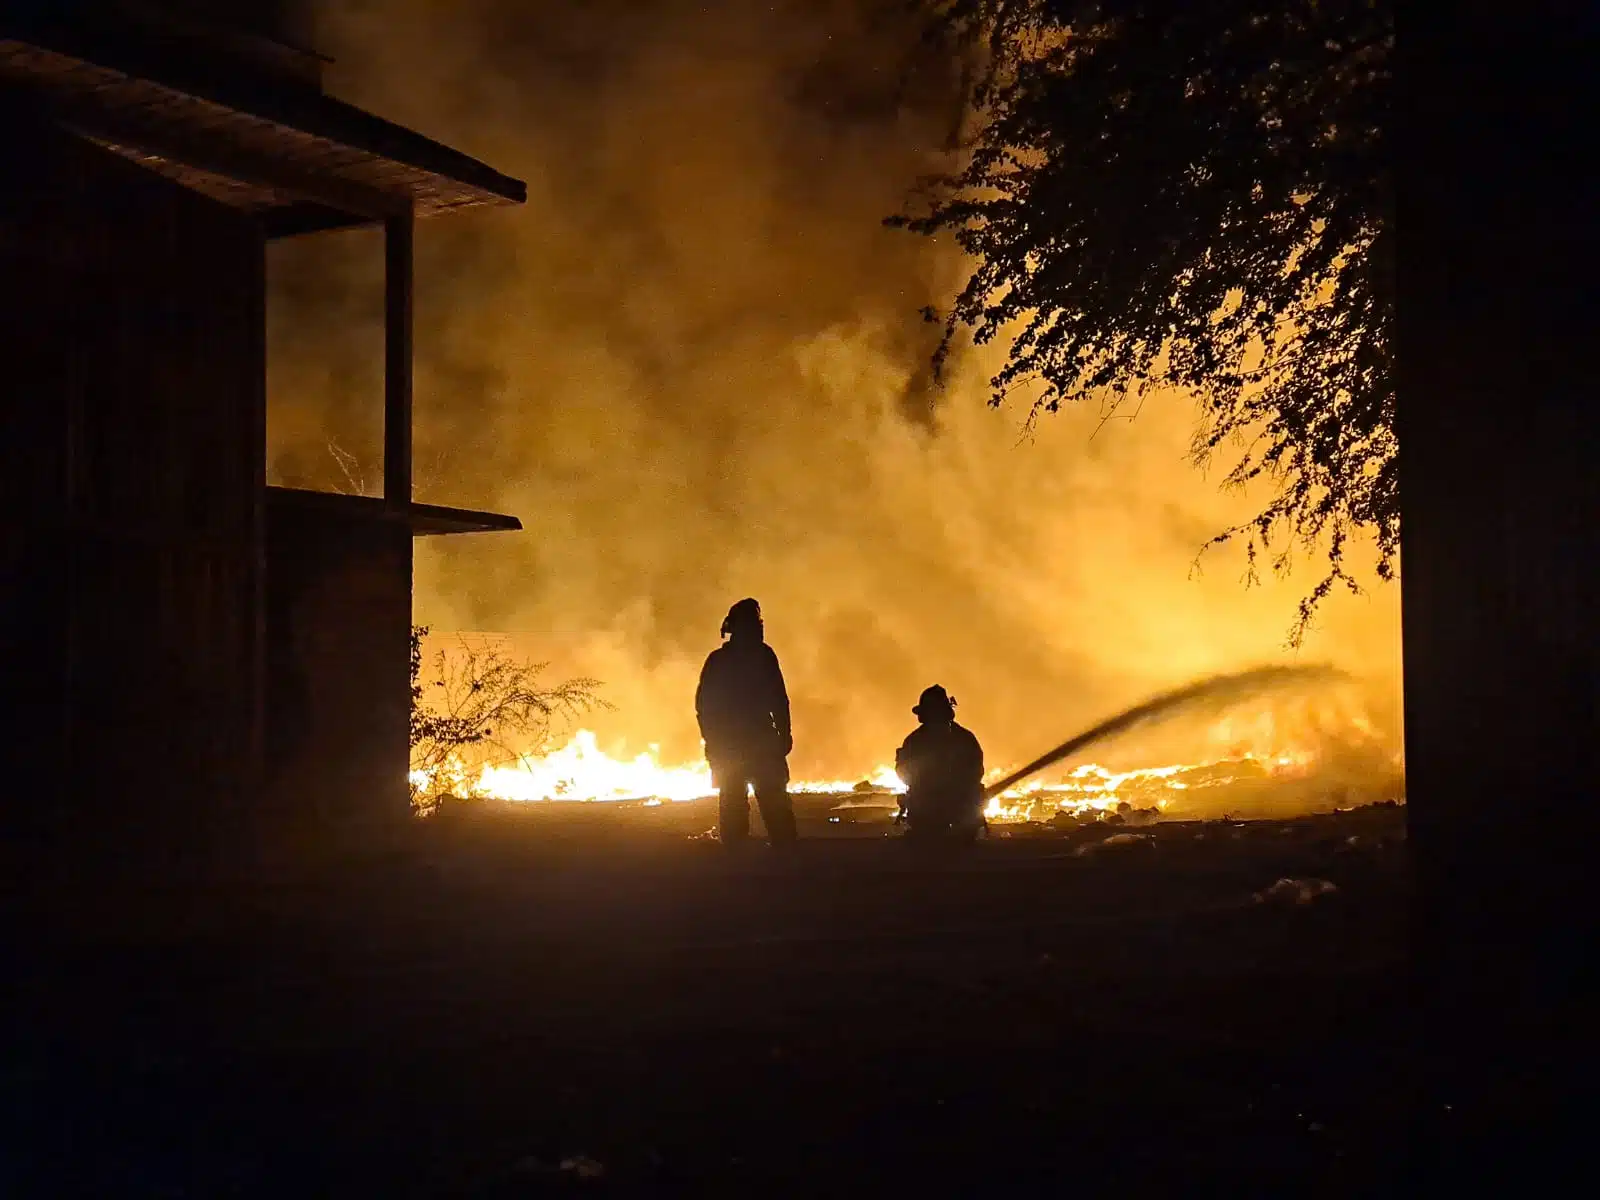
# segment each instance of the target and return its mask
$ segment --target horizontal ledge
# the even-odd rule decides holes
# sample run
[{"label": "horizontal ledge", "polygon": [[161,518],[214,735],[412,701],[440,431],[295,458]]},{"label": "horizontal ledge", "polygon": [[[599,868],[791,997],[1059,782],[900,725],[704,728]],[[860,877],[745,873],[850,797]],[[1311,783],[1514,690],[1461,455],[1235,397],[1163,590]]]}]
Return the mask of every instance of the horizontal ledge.
[{"label": "horizontal ledge", "polygon": [[413,536],[431,536],[462,533],[520,531],[523,527],[519,519],[511,515],[417,503],[406,506],[394,506],[379,497],[324,492],[307,489],[270,486],[266,489],[268,504],[321,514],[333,519],[386,522],[408,525]]}]

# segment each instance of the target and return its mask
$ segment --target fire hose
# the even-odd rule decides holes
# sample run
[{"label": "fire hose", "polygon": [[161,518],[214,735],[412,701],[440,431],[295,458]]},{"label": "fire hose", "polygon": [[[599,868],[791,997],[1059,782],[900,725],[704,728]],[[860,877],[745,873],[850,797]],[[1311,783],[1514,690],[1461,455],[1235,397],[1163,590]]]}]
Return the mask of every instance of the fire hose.
[{"label": "fire hose", "polygon": [[[1296,684],[1327,682],[1347,678],[1347,674],[1327,664],[1304,666],[1267,666],[1230,674],[1212,676],[1151,697],[1096,724],[983,789],[982,800],[984,804],[1031,777],[1094,744],[1143,724],[1175,716],[1186,710],[1227,705],[1260,693]],[[894,821],[901,824],[907,816],[903,798]]]}]

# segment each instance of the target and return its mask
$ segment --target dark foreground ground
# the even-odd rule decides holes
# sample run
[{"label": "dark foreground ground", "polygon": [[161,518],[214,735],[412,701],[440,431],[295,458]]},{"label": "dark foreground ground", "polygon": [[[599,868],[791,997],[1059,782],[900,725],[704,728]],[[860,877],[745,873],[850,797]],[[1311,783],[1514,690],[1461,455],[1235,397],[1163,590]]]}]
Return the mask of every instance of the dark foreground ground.
[{"label": "dark foreground ground", "polygon": [[[1288,1196],[1384,1194],[1396,1189],[1408,1103],[1402,997],[1403,809],[1379,808],[1295,821],[1156,825],[1138,842],[1082,850],[1115,829],[1001,837],[952,858],[925,858],[878,832],[805,844],[789,862],[761,852],[735,858],[682,834],[703,815],[679,811],[672,826],[597,813],[422,823],[412,843],[350,863],[265,871],[247,885],[83,890],[74,902],[16,885],[8,901],[3,1193],[18,1196],[520,1196],[572,1190],[602,1194],[1177,1194],[1224,1188]],[[1323,894],[1254,899],[1281,878],[1331,883]]]}]

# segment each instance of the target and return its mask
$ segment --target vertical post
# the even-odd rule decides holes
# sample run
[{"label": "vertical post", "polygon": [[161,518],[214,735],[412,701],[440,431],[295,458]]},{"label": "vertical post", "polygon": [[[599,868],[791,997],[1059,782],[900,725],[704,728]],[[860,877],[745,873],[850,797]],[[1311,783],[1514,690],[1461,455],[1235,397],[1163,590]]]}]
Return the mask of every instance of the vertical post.
[{"label": "vertical post", "polygon": [[413,217],[409,214],[401,217],[391,217],[385,220],[385,398],[384,421],[384,500],[389,507],[406,510],[412,497],[413,266]]},{"label": "vertical post", "polygon": [[253,495],[250,535],[249,592],[250,623],[248,677],[250,681],[251,707],[246,755],[248,785],[244,793],[247,815],[253,817],[261,811],[267,782],[268,658],[266,606],[267,588],[267,245],[258,234],[250,243],[250,293],[252,308],[249,317],[250,354],[253,366],[253,380],[249,396],[251,411],[247,454]]},{"label": "vertical post", "polygon": [[408,635],[412,617],[413,557],[412,535],[408,517],[412,496],[413,335],[414,216],[410,213],[385,220],[385,395],[384,502],[391,514],[401,515],[403,520],[380,531],[393,556],[394,581],[393,608],[385,608],[381,638],[394,673],[384,684],[381,723],[382,784],[374,797],[384,811],[398,815],[408,812],[409,720],[411,698],[408,682]]}]

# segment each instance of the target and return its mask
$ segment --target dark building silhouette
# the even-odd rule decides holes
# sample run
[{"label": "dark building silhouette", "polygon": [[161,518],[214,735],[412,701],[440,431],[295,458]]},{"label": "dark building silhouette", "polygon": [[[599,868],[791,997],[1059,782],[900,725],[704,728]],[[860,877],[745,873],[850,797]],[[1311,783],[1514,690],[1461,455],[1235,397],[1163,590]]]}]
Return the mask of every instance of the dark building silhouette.
[{"label": "dark building silhouette", "polygon": [[[1579,1030],[1589,1022],[1588,988],[1578,986],[1594,927],[1592,875],[1600,746],[1600,503],[1600,475],[1593,462],[1600,435],[1592,359],[1596,174],[1594,155],[1574,153],[1592,122],[1593,52],[1600,19],[1592,7],[1536,2],[1511,8],[1459,6],[1407,17],[1399,37],[1396,175],[1399,383],[1397,416],[1402,455],[1404,684],[1410,857],[1417,875],[1419,980],[1430,1010],[1422,1029],[1459,1077],[1453,1104],[1494,1109],[1493,1122],[1543,1122],[1530,1080],[1580,1073]],[[1489,1141],[1497,1152],[1507,1145],[1501,1126]]]},{"label": "dark building silhouette", "polygon": [[[414,536],[521,528],[516,518],[417,504],[411,500],[412,241],[414,220],[467,207],[521,203],[525,186],[456,151],[323,94],[318,56],[293,44],[294,14],[282,5],[227,5],[228,25],[192,16],[204,6],[62,3],[0,4],[0,113],[6,132],[6,186],[0,194],[0,487],[7,515],[0,544],[0,645],[18,766],[7,821],[47,845],[52,833],[102,833],[127,852],[142,837],[175,844],[406,812],[412,543]],[[383,498],[272,489],[265,484],[265,248],[273,239],[362,225],[386,229],[386,376]]]}]

